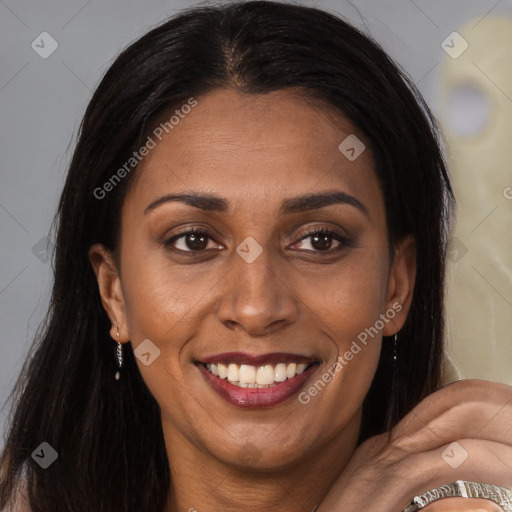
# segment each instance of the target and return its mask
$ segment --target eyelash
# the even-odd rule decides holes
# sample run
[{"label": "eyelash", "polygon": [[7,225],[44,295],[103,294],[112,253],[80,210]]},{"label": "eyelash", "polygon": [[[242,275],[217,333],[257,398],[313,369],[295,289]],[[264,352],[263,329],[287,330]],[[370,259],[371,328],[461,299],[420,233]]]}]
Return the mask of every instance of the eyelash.
[{"label": "eyelash", "polygon": [[[327,228],[312,228],[305,231],[297,241],[292,243],[292,245],[302,241],[310,237],[321,234],[327,235],[340,243],[340,246],[334,249],[320,250],[306,250],[306,252],[312,252],[322,254],[331,254],[351,245],[350,244],[350,240],[340,232],[334,229],[325,227]],[[194,235],[207,237],[210,240],[216,241],[207,230],[195,228],[190,228],[179,232],[164,242],[164,246],[168,249],[190,257],[194,257],[206,251],[206,249],[200,250],[192,250],[184,251],[180,249],[173,248],[172,245],[176,241],[189,235]]]},{"label": "eyelash", "polygon": [[296,243],[300,241],[304,240],[315,235],[322,234],[327,235],[340,243],[340,245],[338,248],[321,251],[314,251],[308,250],[308,252],[311,252],[327,254],[331,254],[344,248],[350,245],[350,241],[347,237],[337,230],[330,228],[310,228],[304,232]]}]

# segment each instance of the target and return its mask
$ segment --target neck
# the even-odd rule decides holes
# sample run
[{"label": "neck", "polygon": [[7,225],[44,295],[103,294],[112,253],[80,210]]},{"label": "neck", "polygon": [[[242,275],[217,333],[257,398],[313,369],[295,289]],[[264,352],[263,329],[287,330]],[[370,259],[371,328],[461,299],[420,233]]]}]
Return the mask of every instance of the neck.
[{"label": "neck", "polygon": [[360,426],[360,411],[339,435],[320,447],[313,453],[308,454],[286,467],[263,469],[242,468],[222,461],[199,449],[175,431],[170,434],[164,430],[171,472],[171,492],[164,512],[216,512],[220,510],[227,512],[246,510],[253,512],[268,512],[268,510],[278,510],[282,512],[311,511],[321,502],[347,465],[356,447]]}]

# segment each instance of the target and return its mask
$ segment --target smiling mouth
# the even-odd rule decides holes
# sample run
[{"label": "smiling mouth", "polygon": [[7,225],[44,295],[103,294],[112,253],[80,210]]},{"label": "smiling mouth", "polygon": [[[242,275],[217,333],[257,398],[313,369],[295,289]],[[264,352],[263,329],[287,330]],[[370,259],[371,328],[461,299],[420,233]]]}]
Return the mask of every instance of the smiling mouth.
[{"label": "smiling mouth", "polygon": [[300,375],[310,368],[314,363],[293,363],[279,363],[274,365],[268,364],[258,366],[254,365],[230,363],[208,363],[204,364],[206,370],[216,377],[227,382],[232,385],[244,388],[266,388],[273,387],[288,380]]},{"label": "smiling mouth", "polygon": [[247,408],[266,408],[278,405],[290,399],[297,394],[320,365],[321,361],[317,359],[306,355],[287,353],[270,353],[259,355],[255,355],[242,352],[226,352],[195,361],[196,366],[211,389],[228,402],[238,407]]}]

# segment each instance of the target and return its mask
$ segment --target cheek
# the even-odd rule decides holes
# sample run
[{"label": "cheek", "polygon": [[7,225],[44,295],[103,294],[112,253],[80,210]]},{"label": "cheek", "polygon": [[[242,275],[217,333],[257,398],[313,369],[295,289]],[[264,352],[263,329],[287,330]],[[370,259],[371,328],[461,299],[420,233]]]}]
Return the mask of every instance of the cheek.
[{"label": "cheek", "polygon": [[201,298],[215,285],[214,272],[199,272],[199,267],[171,264],[163,248],[149,244],[145,247],[123,253],[122,270],[123,293],[126,309],[128,327],[131,340],[137,343],[146,338],[154,337],[155,341],[163,343],[173,332],[182,330],[190,324],[189,320],[201,303]]},{"label": "cheek", "polygon": [[[313,278],[307,277],[302,278],[309,308],[315,313],[318,329],[324,332],[332,343],[329,360],[318,377],[329,381],[330,399],[324,401],[324,405],[331,411],[339,410],[341,416],[349,411],[354,412],[361,404],[370,386],[380,358],[382,339],[381,333],[383,325],[382,315],[386,316],[386,305],[388,274],[388,266],[387,259],[382,257],[383,251],[382,247],[372,249],[368,247],[358,250],[339,267],[339,271],[327,276]],[[337,405],[341,395],[347,408],[340,409]]]},{"label": "cheek", "polygon": [[147,365],[140,358],[135,359],[144,381],[157,402],[163,406],[163,411],[175,410],[183,415],[187,409],[183,399],[189,397],[184,382],[182,352],[194,331],[196,308],[204,294],[201,288],[183,280],[183,270],[180,276],[176,271],[170,272],[170,267],[163,264],[151,256],[136,262],[126,258],[123,270],[123,289],[129,338],[136,357],[146,340],[150,340],[157,348],[156,352],[157,356]]},{"label": "cheek", "polygon": [[[130,342],[136,355],[139,344],[148,339],[159,349],[155,352],[159,355],[148,367],[141,360],[135,359],[146,383],[153,393],[163,389],[168,390],[170,386],[178,386],[183,381],[182,352],[187,342],[191,338],[197,323],[194,319],[201,307],[201,299],[205,294],[203,287],[184,279],[185,271],[178,272],[151,255],[141,260],[130,262],[127,257],[123,271],[123,288],[126,310],[126,318]],[[164,399],[168,402],[170,397],[154,397],[158,399]]]},{"label": "cheek", "polygon": [[125,286],[125,300],[128,329],[132,343],[136,344],[146,338],[152,339],[157,344],[165,339],[165,333],[179,327],[180,319],[184,318],[190,309],[190,297],[185,297],[179,293],[175,286],[170,286],[166,279],[155,273],[147,274],[141,271],[137,280]]},{"label": "cheek", "polygon": [[341,350],[345,348],[347,341],[354,339],[361,333],[375,325],[381,314],[385,313],[388,283],[388,268],[387,261],[382,256],[382,251],[373,252],[367,249],[357,250],[332,272],[314,275],[300,274],[300,287],[303,291],[302,300],[325,327],[328,332],[336,334],[336,339]]}]

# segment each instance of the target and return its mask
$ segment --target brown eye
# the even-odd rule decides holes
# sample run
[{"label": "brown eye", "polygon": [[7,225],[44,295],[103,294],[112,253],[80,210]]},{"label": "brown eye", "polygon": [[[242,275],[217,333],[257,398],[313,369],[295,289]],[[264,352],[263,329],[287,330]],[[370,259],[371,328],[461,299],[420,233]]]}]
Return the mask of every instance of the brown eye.
[{"label": "brown eye", "polygon": [[314,249],[319,250],[326,250],[330,249],[332,245],[332,241],[333,241],[331,236],[326,234],[318,234],[311,236],[311,244]]},{"label": "brown eye", "polygon": [[349,240],[342,234],[330,229],[317,229],[310,232],[298,241],[294,243],[292,247],[296,249],[300,249],[312,252],[326,252],[331,251],[331,252],[342,249],[344,246],[348,245]]},{"label": "brown eye", "polygon": [[185,241],[185,245],[191,250],[201,250],[206,248],[208,241],[208,237],[204,236],[205,235],[192,233],[183,237]]},{"label": "brown eye", "polygon": [[165,242],[165,247],[172,249],[172,250],[191,253],[192,252],[200,252],[209,249],[215,248],[217,249],[223,247],[214,243],[207,231],[192,229],[174,236]]}]

